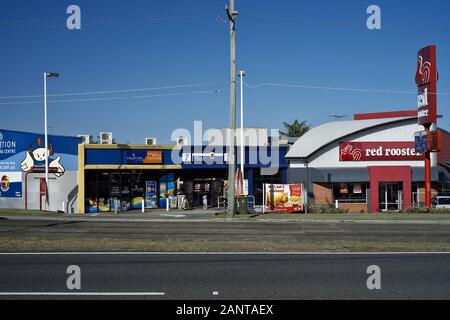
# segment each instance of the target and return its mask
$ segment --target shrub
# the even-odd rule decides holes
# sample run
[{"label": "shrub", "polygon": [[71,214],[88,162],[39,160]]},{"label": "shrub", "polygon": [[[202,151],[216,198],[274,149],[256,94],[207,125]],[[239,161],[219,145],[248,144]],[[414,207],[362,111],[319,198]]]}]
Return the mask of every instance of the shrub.
[{"label": "shrub", "polygon": [[413,208],[408,208],[406,212],[409,213],[426,214],[424,213],[437,214],[450,214],[450,209],[446,208],[447,209],[438,209],[434,208],[432,209],[425,207],[411,207]]},{"label": "shrub", "polygon": [[337,209],[334,207],[327,205],[308,205],[307,207],[308,209],[308,213],[323,214],[341,214],[348,213],[348,208],[347,210],[339,208]]}]

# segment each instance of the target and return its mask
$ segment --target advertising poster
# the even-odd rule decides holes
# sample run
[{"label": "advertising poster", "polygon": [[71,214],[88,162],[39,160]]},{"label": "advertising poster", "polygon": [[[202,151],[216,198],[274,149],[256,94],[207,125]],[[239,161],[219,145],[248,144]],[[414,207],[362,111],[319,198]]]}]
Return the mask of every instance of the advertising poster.
[{"label": "advertising poster", "polygon": [[146,191],[145,193],[146,197],[145,202],[145,206],[148,208],[156,208],[158,207],[157,203],[158,199],[157,194],[157,182],[155,181],[146,181]]},{"label": "advertising poster", "polygon": [[271,211],[296,212],[303,211],[303,188],[301,184],[265,184],[265,189],[266,195],[265,199],[266,205],[266,210]]},{"label": "advertising poster", "polygon": [[17,198],[22,197],[22,172],[0,172],[0,197]]}]

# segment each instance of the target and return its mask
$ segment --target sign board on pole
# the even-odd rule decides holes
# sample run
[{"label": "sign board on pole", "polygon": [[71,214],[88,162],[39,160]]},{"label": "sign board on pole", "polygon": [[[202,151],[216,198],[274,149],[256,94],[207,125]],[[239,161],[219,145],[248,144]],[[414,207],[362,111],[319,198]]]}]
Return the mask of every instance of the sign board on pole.
[{"label": "sign board on pole", "polygon": [[438,75],[436,63],[436,46],[432,45],[419,50],[418,55],[417,67],[415,80],[418,88],[418,122],[420,125],[429,126],[433,123],[435,123],[437,118],[437,88],[436,84],[438,79]]},{"label": "sign board on pole", "polygon": [[428,151],[428,145],[427,140],[428,142],[427,136],[427,132],[425,131],[415,132],[415,149],[416,153],[423,154]]}]

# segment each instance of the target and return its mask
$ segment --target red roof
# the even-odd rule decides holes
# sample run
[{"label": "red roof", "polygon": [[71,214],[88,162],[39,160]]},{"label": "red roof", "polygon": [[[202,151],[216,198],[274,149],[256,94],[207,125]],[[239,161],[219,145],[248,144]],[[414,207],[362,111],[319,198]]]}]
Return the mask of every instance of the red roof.
[{"label": "red roof", "polygon": [[416,117],[417,115],[417,110],[406,110],[402,111],[382,112],[371,113],[359,114],[355,114],[354,116],[354,120],[368,120],[379,119],[390,118],[411,117]]}]

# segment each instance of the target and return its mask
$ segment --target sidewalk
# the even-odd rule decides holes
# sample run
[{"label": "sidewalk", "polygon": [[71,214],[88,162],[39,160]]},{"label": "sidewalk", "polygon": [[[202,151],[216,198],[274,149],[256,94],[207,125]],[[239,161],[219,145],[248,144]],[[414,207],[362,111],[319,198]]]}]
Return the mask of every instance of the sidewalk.
[{"label": "sidewalk", "polygon": [[122,213],[71,214],[47,212],[18,210],[16,209],[0,209],[0,219],[21,220],[86,221],[98,222],[117,221],[135,222],[168,221],[203,222],[215,222],[288,223],[348,223],[403,224],[450,224],[450,214],[406,214],[402,213],[394,214],[391,213],[387,214],[380,213],[376,214],[295,214],[277,213],[259,214],[237,215],[232,219],[227,218],[223,210],[213,209],[203,210],[205,209],[183,210],[172,210],[168,212],[163,209],[152,209],[151,211],[143,213],[139,210]]}]

